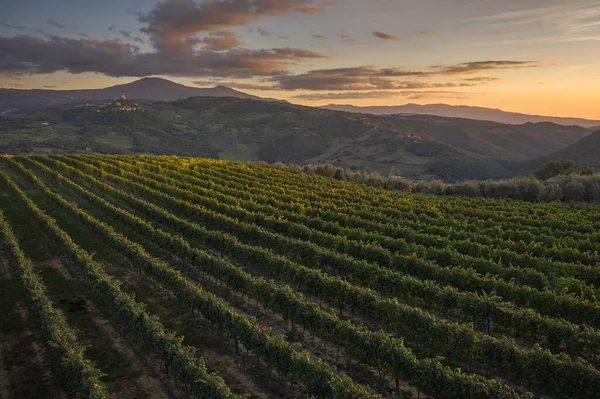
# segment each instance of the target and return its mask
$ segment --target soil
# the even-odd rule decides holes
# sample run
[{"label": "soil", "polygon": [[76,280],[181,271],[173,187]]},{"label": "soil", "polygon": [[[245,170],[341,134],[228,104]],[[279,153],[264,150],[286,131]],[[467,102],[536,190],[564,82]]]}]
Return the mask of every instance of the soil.
[{"label": "soil", "polygon": [[0,325],[0,399],[43,398],[53,398],[62,399],[67,397],[58,384],[52,368],[47,358],[47,346],[37,318],[37,310],[34,303],[29,302],[28,293],[18,277],[15,270],[10,267],[0,244],[0,280],[2,295],[2,319]]},{"label": "soil", "polygon": [[[85,311],[96,331],[96,345],[108,346],[115,349],[122,357],[127,366],[125,370],[119,370],[116,383],[110,384],[112,397],[125,399],[136,398],[163,399],[184,396],[179,388],[162,373],[159,369],[155,360],[143,355],[142,351],[135,345],[127,340],[96,307],[93,302],[82,296],[69,297],[58,300],[70,313]],[[60,259],[54,259],[38,267],[52,267],[73,284],[77,283]],[[114,374],[115,370],[102,370],[106,372]],[[97,342],[98,338],[102,338],[103,343]]]}]

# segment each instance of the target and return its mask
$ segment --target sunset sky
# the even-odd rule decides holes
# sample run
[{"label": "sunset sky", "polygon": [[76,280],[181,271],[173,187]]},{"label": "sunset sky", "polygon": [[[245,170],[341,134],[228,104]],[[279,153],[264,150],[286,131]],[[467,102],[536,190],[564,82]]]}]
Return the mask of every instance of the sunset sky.
[{"label": "sunset sky", "polygon": [[0,4],[0,87],[61,89],[98,88],[128,82],[147,76],[160,76],[186,85],[204,87],[222,84],[256,95],[286,99],[294,103],[313,105],[336,103],[363,105],[383,105],[440,103],[474,105],[526,113],[600,119],[600,2],[585,0],[222,0],[101,0],[3,0]]}]

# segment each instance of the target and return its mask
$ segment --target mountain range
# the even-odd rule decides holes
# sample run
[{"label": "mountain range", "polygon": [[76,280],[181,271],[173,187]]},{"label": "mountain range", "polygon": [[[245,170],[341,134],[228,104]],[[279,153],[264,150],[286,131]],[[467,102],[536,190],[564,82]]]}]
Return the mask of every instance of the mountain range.
[{"label": "mountain range", "polygon": [[0,117],[0,153],[29,153],[78,152],[171,154],[247,161],[254,160],[291,163],[328,163],[356,170],[389,174],[392,169],[396,175],[414,178],[438,178],[448,181],[463,179],[486,179],[518,173],[527,162],[563,151],[593,133],[592,129],[576,126],[565,126],[548,122],[510,125],[487,121],[426,115],[375,115],[328,110],[279,102],[229,97],[205,97],[135,104],[121,101],[91,103],[42,109]]},{"label": "mountain range", "polygon": [[551,160],[573,160],[578,164],[590,166],[600,170],[600,129],[594,133],[583,138],[574,144],[554,153],[538,157],[526,162],[521,166],[516,174],[521,175],[527,175],[541,169],[545,163]]},{"label": "mountain range", "polygon": [[99,89],[67,90],[57,90],[35,89],[30,90],[14,89],[0,89],[0,115],[4,115],[36,109],[45,108],[89,102],[114,100],[124,95],[128,98],[137,100],[160,101],[170,101],[199,96],[208,97],[231,97],[272,101],[283,101],[274,99],[264,98],[251,95],[223,86],[218,86],[211,88],[196,88],[183,85],[162,78],[144,78],[131,83]]},{"label": "mountain range", "polygon": [[[255,96],[224,86],[219,86],[211,88],[199,88],[186,86],[161,78],[144,78],[131,83],[99,89],[71,90],[54,90],[36,89],[32,90],[12,89],[0,89],[0,115],[4,115],[36,109],[61,106],[93,101],[106,101],[115,99],[125,95],[130,99],[152,101],[171,101],[193,97],[230,97],[280,102],[287,101]],[[506,124],[517,124],[545,122],[551,122],[562,125],[576,125],[586,127],[600,127],[600,120],[590,120],[578,118],[567,118],[548,116],[530,115],[508,112],[496,109],[466,106],[454,106],[443,104],[432,104],[426,105],[410,104],[394,106],[360,107],[352,105],[341,105],[331,104],[319,108],[357,113],[365,113],[377,115],[404,114],[419,114],[493,121]]]},{"label": "mountain range", "polygon": [[595,127],[600,128],[600,120],[592,120],[579,118],[555,117],[551,116],[531,115],[504,111],[496,109],[468,106],[455,106],[444,104],[430,104],[426,105],[412,104],[393,106],[374,106],[362,107],[351,105],[330,104],[319,108],[341,111],[372,114],[376,115],[407,114],[433,115],[449,117],[456,117],[479,120],[484,120],[517,125],[527,123],[551,122],[562,125],[575,125],[592,128]]}]

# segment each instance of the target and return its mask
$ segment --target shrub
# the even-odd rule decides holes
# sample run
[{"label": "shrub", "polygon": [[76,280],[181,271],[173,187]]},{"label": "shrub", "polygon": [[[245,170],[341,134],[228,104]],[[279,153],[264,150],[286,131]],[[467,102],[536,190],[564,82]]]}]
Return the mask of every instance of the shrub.
[{"label": "shrub", "polygon": [[[411,180],[395,176],[385,177],[377,173],[355,172],[334,166],[330,164],[322,165],[292,165],[287,167],[336,179],[353,182],[375,187],[398,191],[442,195],[457,195],[471,197],[507,198],[534,202],[575,201],[585,201],[595,203],[600,203],[600,173],[589,173],[594,169],[577,165],[570,161],[552,161],[547,163],[542,174],[535,173],[545,179],[533,177],[524,177],[499,180],[475,181],[477,180],[463,181],[452,184],[448,184],[438,180]],[[547,177],[557,172],[561,173],[551,177]]]}]

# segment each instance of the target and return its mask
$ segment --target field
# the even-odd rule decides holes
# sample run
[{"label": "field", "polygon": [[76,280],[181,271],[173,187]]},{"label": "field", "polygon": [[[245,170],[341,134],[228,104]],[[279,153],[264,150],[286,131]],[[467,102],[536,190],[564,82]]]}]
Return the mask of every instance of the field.
[{"label": "field", "polygon": [[600,272],[600,207],[586,204],[538,204],[509,200],[432,196],[386,191],[259,163],[228,162],[196,158],[134,155],[52,155],[0,157],[0,398],[184,398],[379,398],[600,398]]}]

